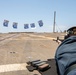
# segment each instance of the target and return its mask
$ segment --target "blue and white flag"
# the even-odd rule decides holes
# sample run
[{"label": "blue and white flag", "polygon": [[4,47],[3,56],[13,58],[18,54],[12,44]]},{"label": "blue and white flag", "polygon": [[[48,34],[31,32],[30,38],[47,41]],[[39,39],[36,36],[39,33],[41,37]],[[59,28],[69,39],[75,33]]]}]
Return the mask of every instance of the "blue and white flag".
[{"label": "blue and white flag", "polygon": [[3,25],[3,26],[8,27],[9,20],[8,22],[8,20],[4,20]]},{"label": "blue and white flag", "polygon": [[17,27],[18,23],[14,22],[13,23],[13,28],[17,29]]},{"label": "blue and white flag", "polygon": [[29,28],[29,24],[24,24],[24,29],[28,29]]},{"label": "blue and white flag", "polygon": [[35,23],[32,23],[30,24],[31,28],[35,28]]},{"label": "blue and white flag", "polygon": [[43,25],[43,24],[42,20],[39,20],[38,23],[41,28]]}]

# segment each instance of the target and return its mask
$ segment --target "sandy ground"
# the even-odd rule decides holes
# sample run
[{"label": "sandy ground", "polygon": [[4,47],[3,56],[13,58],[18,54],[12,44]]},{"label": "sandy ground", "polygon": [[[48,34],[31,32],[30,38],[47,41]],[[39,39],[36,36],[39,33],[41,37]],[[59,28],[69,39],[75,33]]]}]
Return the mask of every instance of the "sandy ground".
[{"label": "sandy ground", "polygon": [[46,60],[52,58],[54,58],[56,50],[59,45],[56,41],[53,41],[54,38],[55,40],[58,35],[61,38],[63,38],[65,34],[63,33],[15,33],[11,34],[0,34],[0,75],[33,75],[37,74],[40,75],[37,71],[31,72],[28,71],[26,67],[27,64],[25,63],[30,60],[35,60],[39,59],[42,60]]}]

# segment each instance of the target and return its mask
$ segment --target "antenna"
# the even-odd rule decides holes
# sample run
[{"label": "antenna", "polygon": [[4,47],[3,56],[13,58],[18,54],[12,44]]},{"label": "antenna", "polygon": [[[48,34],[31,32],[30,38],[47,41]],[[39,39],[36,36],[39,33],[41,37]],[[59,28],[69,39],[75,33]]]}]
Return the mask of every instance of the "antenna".
[{"label": "antenna", "polygon": [[55,23],[56,15],[56,11],[54,11],[54,19],[53,30],[53,34],[55,31],[55,27],[56,21]]}]

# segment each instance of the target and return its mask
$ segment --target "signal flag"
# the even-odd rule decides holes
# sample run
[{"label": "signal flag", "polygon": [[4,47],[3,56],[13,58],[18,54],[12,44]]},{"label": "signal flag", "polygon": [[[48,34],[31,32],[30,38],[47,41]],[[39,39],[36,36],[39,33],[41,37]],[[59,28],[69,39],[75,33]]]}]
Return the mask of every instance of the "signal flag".
[{"label": "signal flag", "polygon": [[24,29],[28,29],[29,28],[29,24],[24,24]]},{"label": "signal flag", "polygon": [[3,26],[8,27],[9,20],[8,22],[8,20],[4,20],[3,25]]},{"label": "signal flag", "polygon": [[18,23],[14,22],[13,23],[13,28],[17,29],[17,27]]},{"label": "signal flag", "polygon": [[43,25],[43,24],[42,20],[39,20],[38,23],[41,28]]},{"label": "signal flag", "polygon": [[31,28],[35,28],[35,23],[32,23],[30,24]]}]

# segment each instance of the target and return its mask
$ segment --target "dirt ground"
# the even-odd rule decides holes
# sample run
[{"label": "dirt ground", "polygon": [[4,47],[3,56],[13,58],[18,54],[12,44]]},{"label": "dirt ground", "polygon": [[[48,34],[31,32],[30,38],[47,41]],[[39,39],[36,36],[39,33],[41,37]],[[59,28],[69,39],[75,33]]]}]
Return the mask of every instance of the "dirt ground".
[{"label": "dirt ground", "polygon": [[64,37],[65,33],[10,33],[8,34],[0,34],[0,75],[36,75],[34,74],[40,75],[40,73],[36,71],[32,72],[29,72],[26,67],[27,64],[26,63],[27,61],[41,59],[39,60],[44,60],[44,61],[48,59],[54,58],[56,50],[59,45],[56,41],[53,41],[54,38],[55,40],[58,35],[62,40]]}]

